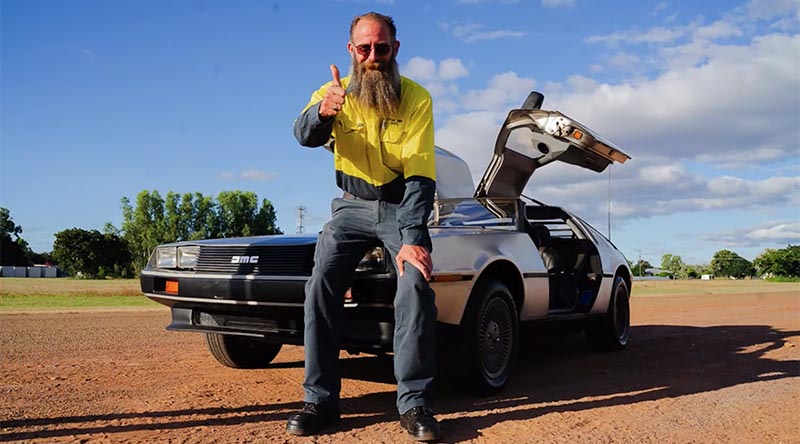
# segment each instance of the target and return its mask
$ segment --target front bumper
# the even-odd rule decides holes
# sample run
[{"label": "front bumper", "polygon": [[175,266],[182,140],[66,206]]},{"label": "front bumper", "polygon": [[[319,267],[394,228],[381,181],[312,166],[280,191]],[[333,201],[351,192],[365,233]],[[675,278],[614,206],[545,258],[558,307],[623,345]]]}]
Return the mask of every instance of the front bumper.
[{"label": "front bumper", "polygon": [[[300,345],[303,341],[303,312],[304,288],[307,277],[283,277],[240,275],[198,275],[189,273],[149,272],[145,271],[140,278],[141,289],[147,297],[171,308],[172,322],[166,329],[178,331],[187,331],[260,337],[276,342]],[[351,290],[352,300],[344,305],[342,340],[342,349],[358,351],[382,351],[391,350],[394,324],[393,297],[396,285],[394,275],[373,275],[354,279]],[[167,281],[177,282],[178,292],[167,292]]]}]

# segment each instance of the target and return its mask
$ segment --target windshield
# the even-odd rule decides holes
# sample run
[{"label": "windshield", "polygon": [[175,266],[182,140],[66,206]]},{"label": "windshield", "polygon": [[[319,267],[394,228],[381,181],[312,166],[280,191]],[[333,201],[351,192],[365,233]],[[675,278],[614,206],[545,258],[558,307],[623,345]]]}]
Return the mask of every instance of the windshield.
[{"label": "windshield", "polygon": [[467,198],[465,199],[441,199],[436,201],[429,225],[433,227],[474,227],[513,230],[517,229],[518,210],[517,199],[509,199]]}]

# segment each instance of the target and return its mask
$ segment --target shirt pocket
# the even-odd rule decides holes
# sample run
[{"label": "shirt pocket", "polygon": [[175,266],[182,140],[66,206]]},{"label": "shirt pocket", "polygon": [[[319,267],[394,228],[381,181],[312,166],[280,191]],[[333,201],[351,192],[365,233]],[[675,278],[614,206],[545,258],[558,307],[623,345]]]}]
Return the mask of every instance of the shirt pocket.
[{"label": "shirt pocket", "polygon": [[406,131],[402,124],[392,121],[387,121],[382,125],[381,132],[381,142],[382,162],[387,168],[399,174],[402,174],[403,168],[402,156],[403,146],[405,139]]},{"label": "shirt pocket", "polygon": [[365,143],[365,124],[362,122],[354,121],[347,118],[339,118],[336,122],[336,131],[334,136],[335,140],[335,150],[340,156],[351,159],[358,158],[364,155]]}]

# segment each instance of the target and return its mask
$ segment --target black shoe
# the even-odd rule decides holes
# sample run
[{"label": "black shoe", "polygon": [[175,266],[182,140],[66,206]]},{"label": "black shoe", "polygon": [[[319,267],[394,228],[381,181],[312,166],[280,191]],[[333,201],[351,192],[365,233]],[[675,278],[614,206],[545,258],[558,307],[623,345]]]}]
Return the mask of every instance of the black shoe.
[{"label": "black shoe", "polygon": [[435,419],[431,410],[426,407],[414,407],[401,415],[400,420],[400,425],[407,431],[409,435],[419,441],[434,441],[439,439],[440,435],[440,429],[438,421]]},{"label": "black shoe", "polygon": [[288,434],[304,436],[317,434],[323,429],[337,422],[340,418],[340,412],[337,406],[328,406],[305,402],[302,410],[291,415],[288,420],[286,430]]}]

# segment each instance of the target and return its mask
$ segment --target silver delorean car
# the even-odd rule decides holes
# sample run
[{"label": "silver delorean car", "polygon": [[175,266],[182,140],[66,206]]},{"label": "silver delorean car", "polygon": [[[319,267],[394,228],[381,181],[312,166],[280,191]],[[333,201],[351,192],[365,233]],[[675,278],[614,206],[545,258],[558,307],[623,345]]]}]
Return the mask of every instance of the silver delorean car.
[{"label": "silver delorean car", "polygon": [[[522,326],[563,321],[584,330],[589,344],[604,350],[621,350],[628,344],[631,273],[625,256],[604,236],[580,218],[559,207],[547,205],[522,195],[531,175],[540,167],[558,161],[601,172],[613,162],[623,163],[631,157],[587,127],[560,112],[541,110],[543,95],[533,91],[520,109],[511,110],[497,137],[492,159],[476,188],[467,164],[452,152],[436,147],[437,199],[428,225],[434,246],[432,286],[437,296],[439,349],[466,387],[487,392],[501,388],[509,378]],[[172,322],[166,329],[205,333],[210,352],[221,364],[235,368],[266,368],[285,344],[302,344],[304,285],[312,271],[316,235],[279,235],[177,242],[157,246],[140,278],[142,292],[151,299],[171,308]],[[341,347],[350,352],[384,353],[392,349],[395,270],[380,245],[375,245],[361,261],[342,302],[346,318]]]}]

